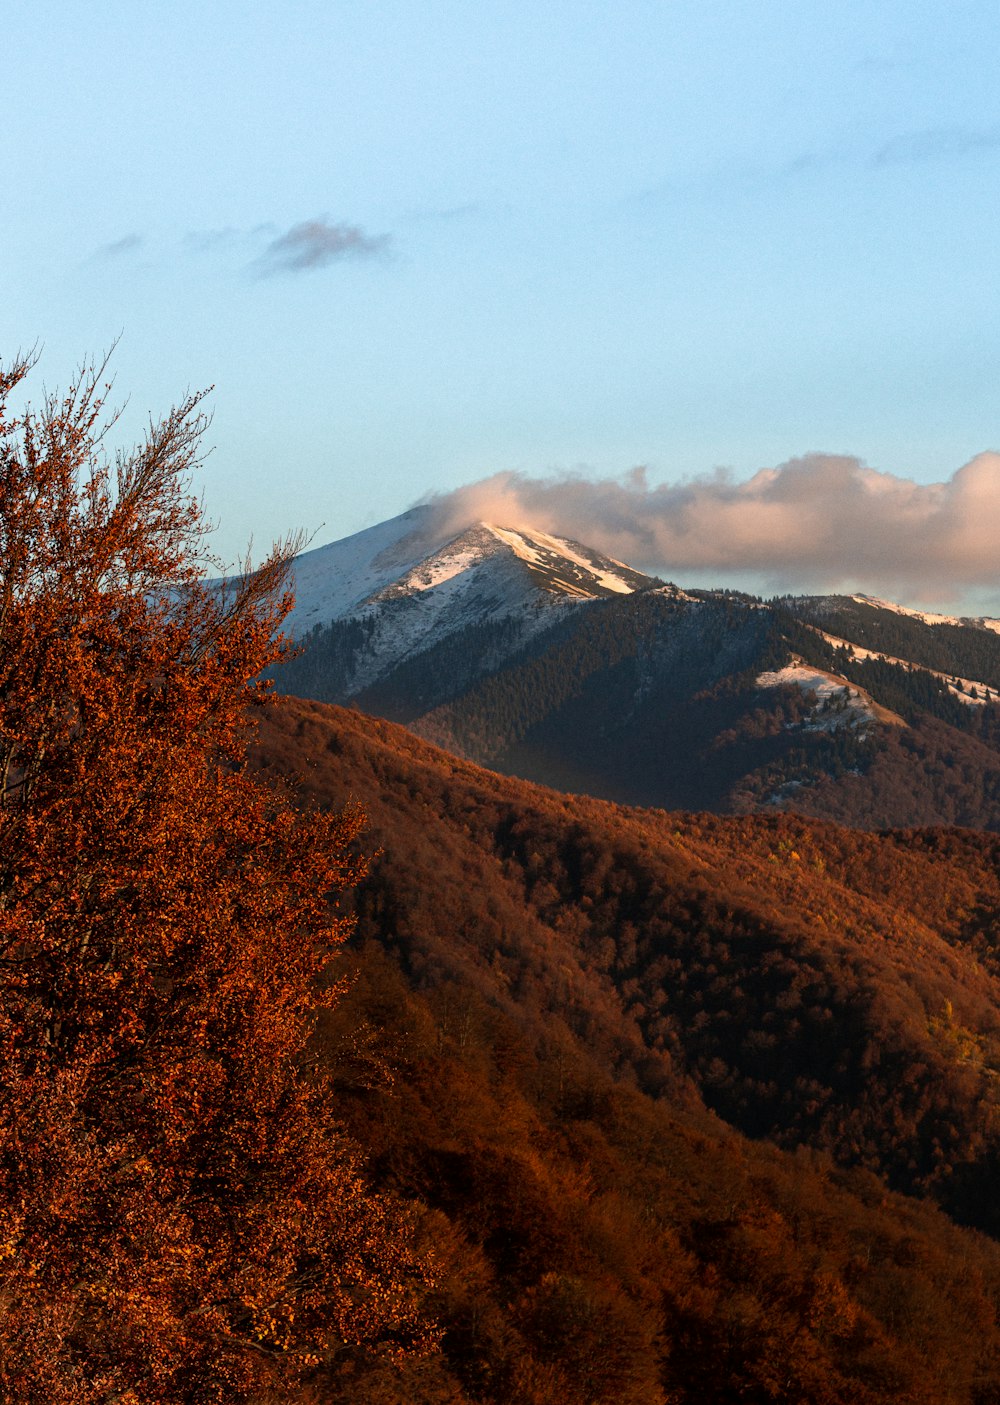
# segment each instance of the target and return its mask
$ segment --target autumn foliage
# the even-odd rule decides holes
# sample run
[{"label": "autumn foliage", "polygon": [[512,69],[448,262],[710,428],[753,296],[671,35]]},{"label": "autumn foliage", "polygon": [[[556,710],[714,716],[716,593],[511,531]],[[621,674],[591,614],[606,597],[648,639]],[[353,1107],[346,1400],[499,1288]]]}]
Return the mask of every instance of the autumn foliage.
[{"label": "autumn foliage", "polygon": [[16,415],[5,408],[30,367],[20,360],[0,378],[0,1335],[0,1397],[20,1401],[236,1401],[286,1386],[354,1351],[403,1348],[419,1335],[411,1307],[419,1278],[397,1209],[366,1192],[353,1149],[331,1116],[323,1086],[305,1058],[317,1001],[335,1002],[336,983],[319,996],[317,978],[348,931],[331,902],[363,869],[351,846],[362,822],[357,812],[301,813],[253,781],[242,767],[252,709],[263,700],[258,674],[277,658],[291,541],[218,589],[202,582],[204,521],[187,485],[204,425],[197,397],[188,398],[127,454],[107,455],[101,367],[83,371],[67,395]]},{"label": "autumn foliage", "polygon": [[350,896],[359,918],[347,955],[359,976],[337,1009],[322,1017],[322,1046],[344,1114],[379,1180],[429,1207],[441,1278],[435,1301],[444,1357],[408,1365],[403,1388],[322,1394],[328,1405],[703,1405],[708,1402],[807,1402],[811,1405],[993,1405],[1000,1397],[1000,1222],[997,1217],[1000,1091],[1000,841],[993,835],[942,829],[873,835],[791,816],[729,818],[628,809],[488,773],[361,712],[290,699],[267,712],[253,756],[264,773],[298,776],[302,796],[337,808],[351,792],[363,796],[381,856]]}]

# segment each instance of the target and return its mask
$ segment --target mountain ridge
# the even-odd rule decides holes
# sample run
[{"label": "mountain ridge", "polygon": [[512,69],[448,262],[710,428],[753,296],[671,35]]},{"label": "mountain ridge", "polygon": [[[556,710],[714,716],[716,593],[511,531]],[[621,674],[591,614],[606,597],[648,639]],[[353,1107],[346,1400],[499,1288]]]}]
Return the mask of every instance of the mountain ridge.
[{"label": "mountain ridge", "polygon": [[[1000,827],[1000,646],[995,621],[930,615],[859,594],[762,600],[733,591],[683,590],[554,533],[482,523],[454,532],[426,507],[310,555],[299,570],[308,588],[294,618],[315,623],[298,637],[303,653],[274,676],[281,691],[383,715],[483,765],[621,802],[734,812],[791,807],[865,826],[935,822]],[[334,603],[341,613],[323,626],[314,616]],[[327,577],[336,560],[344,568],[332,585]]]}]

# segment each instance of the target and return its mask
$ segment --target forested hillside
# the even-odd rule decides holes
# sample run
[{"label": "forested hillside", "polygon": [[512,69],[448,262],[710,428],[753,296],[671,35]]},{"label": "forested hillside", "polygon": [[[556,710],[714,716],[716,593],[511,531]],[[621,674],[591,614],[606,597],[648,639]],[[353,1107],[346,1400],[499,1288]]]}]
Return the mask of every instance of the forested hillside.
[{"label": "forested hillside", "polygon": [[[422,1232],[438,1254],[440,1349],[398,1374],[366,1374],[366,1400],[479,1402],[769,1400],[987,1402],[1000,1394],[997,1184],[1000,1012],[998,840],[958,830],[870,835],[792,817],[724,819],[625,810],[490,775],[362,714],[287,702],[270,715],[256,761],[265,776],[295,775],[302,803],[336,804],[363,794],[380,858],[355,898],[359,927],[349,960],[354,991],[324,1025],[317,1051],[334,1073],[341,1114],[369,1154],[377,1184],[422,1205]],[[354,1400],[362,1359],[325,1371],[321,1399]]]},{"label": "forested hillside", "polygon": [[928,620],[912,613],[890,609],[860,598],[832,596],[784,602],[789,611],[815,620],[827,632],[877,653],[906,660],[914,664],[949,675],[977,679],[995,689],[1000,689],[1000,656],[996,631],[975,621]]},{"label": "forested hillside", "polygon": [[[563,615],[525,641],[511,620],[482,622],[436,640],[354,694],[345,685],[370,624],[363,618],[340,621],[307,637],[302,654],[275,674],[280,690],[325,701],[343,701],[398,722],[459,755],[515,776],[624,803],[714,810],[718,813],[794,810],[868,828],[944,823],[1000,830],[1000,708],[992,691],[1000,674],[1000,636],[976,624],[939,624],[849,598],[761,601],[730,593],[704,592],[686,596],[666,587],[594,602]],[[824,674],[826,697],[818,700],[800,674],[810,668]]]}]

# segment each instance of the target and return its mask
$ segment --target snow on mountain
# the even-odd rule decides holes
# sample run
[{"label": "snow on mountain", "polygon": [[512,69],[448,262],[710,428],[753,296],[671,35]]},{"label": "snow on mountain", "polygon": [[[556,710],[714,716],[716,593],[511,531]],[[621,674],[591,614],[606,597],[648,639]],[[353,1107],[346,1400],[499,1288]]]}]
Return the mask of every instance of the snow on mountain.
[{"label": "snow on mountain", "polygon": [[807,694],[812,694],[816,700],[811,719],[803,730],[824,731],[837,731],[847,727],[851,728],[862,727],[874,721],[889,721],[900,723],[902,719],[877,705],[866,690],[850,683],[838,675],[796,661],[779,670],[771,670],[761,673],[756,680],[757,686],[764,689],[786,686],[796,686]]},{"label": "snow on mountain", "polygon": [[294,567],[296,606],[288,624],[293,634],[301,635],[317,624],[369,612],[377,604],[400,599],[439,596],[441,605],[475,588],[490,595],[487,615],[523,604],[525,595],[541,591],[556,599],[587,600],[614,593],[627,593],[653,585],[651,578],[574,541],[533,530],[477,522],[458,534],[441,530],[436,513],[429,507],[417,507],[387,522],[297,557]]},{"label": "snow on mountain", "polygon": [[300,554],[294,561],[293,583],[297,603],[286,627],[295,635],[301,635],[317,624],[325,624],[350,614],[374,594],[399,578],[447,541],[449,533],[441,530],[430,508],[418,507],[394,518],[335,542]]},{"label": "snow on mountain", "polygon": [[815,613],[820,614],[841,608],[845,600],[883,611],[917,620],[931,626],[947,625],[982,628],[1000,634],[1000,619],[989,617],[954,616],[941,613],[922,611],[864,593],[855,593],[848,596],[793,597],[792,604],[808,604]]},{"label": "snow on mountain", "polygon": [[[448,678],[461,687],[498,669],[551,626],[598,599],[648,591],[666,591],[682,602],[714,598],[713,592],[698,592],[694,598],[576,541],[524,526],[480,521],[456,531],[433,505],[424,505],[351,536],[300,555],[294,563],[295,607],[287,626],[292,635],[325,650],[329,696],[357,697],[405,667],[407,679],[401,686],[437,697]],[[917,665],[826,632],[818,621],[861,606],[909,617],[928,625],[964,625],[1000,631],[1000,620],[965,620],[918,611],[867,595],[804,597],[790,602],[817,622],[812,626],[830,645],[845,647],[856,662],[878,657],[911,670]],[[870,699],[841,679],[804,673],[796,661],[791,668],[761,677],[759,687],[793,683],[818,695],[825,728],[871,720]],[[963,703],[993,702],[998,692],[981,682],[930,668]],[[843,693],[834,708],[830,703],[834,687]]]},{"label": "snow on mountain", "polygon": [[457,533],[443,529],[433,507],[417,507],[399,517],[298,557],[294,564],[296,605],[286,627],[299,639],[313,630],[352,620],[363,626],[363,642],[354,645],[349,690],[359,692],[402,662],[468,628],[508,622],[504,649],[519,647],[566,611],[603,597],[654,588],[659,582],[582,544],[533,529],[478,522]]},{"label": "snow on mountain", "polygon": [[571,594],[592,597],[596,594],[630,593],[651,583],[650,578],[641,575],[622,563],[601,556],[580,544],[536,531],[516,531],[488,524],[483,525],[511,549],[517,557],[535,567],[538,572],[549,572],[549,588]]},{"label": "snow on mountain", "polygon": [[[908,660],[884,652],[869,649],[815,627],[816,633],[835,648],[844,649],[853,661],[880,660],[910,670],[919,668],[944,682],[952,695],[962,703],[977,706],[1000,701],[1000,693],[982,681],[944,672],[922,665],[916,665]],[[880,601],[879,606],[895,613],[914,615],[918,613]],[[941,616],[918,616],[926,622],[963,623]],[[869,604],[875,604],[873,597],[853,597]],[[995,622],[978,620],[974,623],[989,627]]]},{"label": "snow on mountain", "polygon": [[920,620],[924,623],[931,625],[947,624],[958,625],[967,622],[957,617],[931,612],[920,611],[870,595],[857,593],[849,597],[855,602],[878,609]]}]

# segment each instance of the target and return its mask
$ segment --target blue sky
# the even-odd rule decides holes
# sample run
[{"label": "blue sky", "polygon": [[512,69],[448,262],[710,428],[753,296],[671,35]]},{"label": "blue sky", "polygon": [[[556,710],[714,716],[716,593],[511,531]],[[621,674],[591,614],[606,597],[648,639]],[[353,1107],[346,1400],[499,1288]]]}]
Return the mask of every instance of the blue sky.
[{"label": "blue sky", "polygon": [[[79,361],[121,337],[114,364],[131,432],[191,388],[215,385],[204,495],[224,556],[302,526],[325,542],[397,513],[417,499],[499,474],[615,480],[642,463],[654,489],[729,469],[736,484],[808,454],[846,456],[909,485],[947,485],[973,456],[1000,447],[1000,240],[1000,94],[994,73],[1000,18],[988,3],[785,3],[553,0],[548,4],[397,0],[235,3],[8,0],[4,7],[4,112],[0,355],[39,343],[35,386],[63,384]],[[961,585],[987,604],[1000,594],[984,567]],[[776,563],[775,579],[806,581],[799,566]],[[718,580],[727,572],[716,541],[707,567]]]}]

